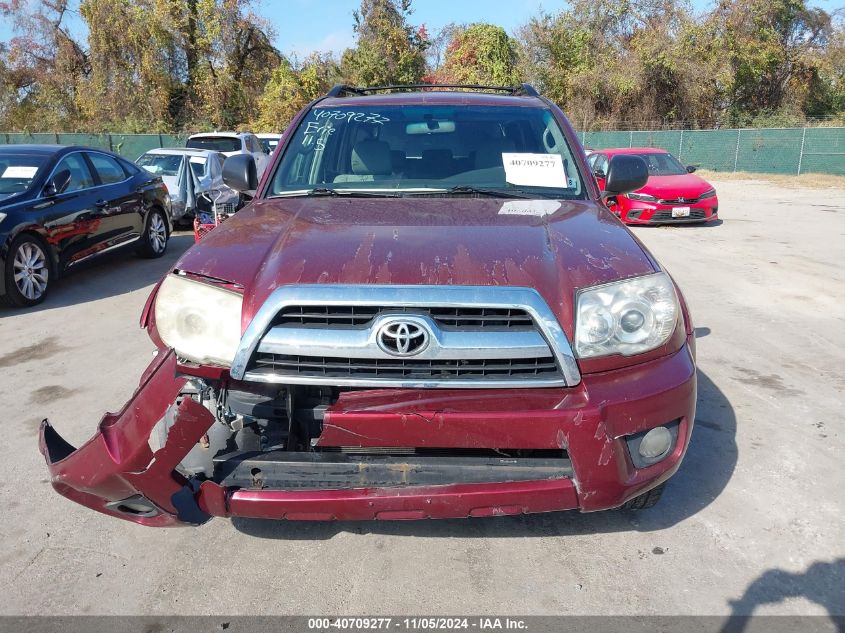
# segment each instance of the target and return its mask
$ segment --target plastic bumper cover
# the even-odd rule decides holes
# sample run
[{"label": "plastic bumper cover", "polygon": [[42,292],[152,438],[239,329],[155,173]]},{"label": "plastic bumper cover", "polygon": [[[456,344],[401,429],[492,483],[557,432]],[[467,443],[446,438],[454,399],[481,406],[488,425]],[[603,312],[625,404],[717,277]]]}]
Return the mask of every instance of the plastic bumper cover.
[{"label": "plastic bumper cover", "polygon": [[[151,430],[175,401],[188,379],[176,376],[176,361],[172,352],[160,353],[147,369],[135,394],[120,413],[105,415],[94,437],[77,449],[66,443],[46,420],[42,425],[38,441],[55,489],[65,497],[106,514],[150,526],[197,525],[214,516],[312,520],[418,519],[501,515],[576,509],[592,511],[615,507],[668,479],[678,468],[689,441],[695,409],[695,368],[689,344],[668,357],[620,370],[584,376],[581,385],[566,389],[524,390],[521,400],[513,391],[497,399],[488,390],[476,411],[446,410],[441,390],[383,390],[359,393],[361,398],[392,399],[392,408],[378,402],[376,406],[335,406],[332,428],[324,431],[321,443],[330,435],[337,445],[350,445],[356,436],[371,438],[355,445],[394,446],[485,446],[558,449],[566,451],[571,462],[571,475],[531,480],[473,483],[456,481],[447,485],[296,490],[246,489],[186,478],[176,469],[182,459],[200,440],[214,421],[210,412],[189,397],[182,400],[164,446],[154,453],[148,443]],[[624,437],[679,419],[677,440],[668,456],[658,463],[638,470],[633,464]],[[424,397],[432,409],[431,416],[409,410]]]}]

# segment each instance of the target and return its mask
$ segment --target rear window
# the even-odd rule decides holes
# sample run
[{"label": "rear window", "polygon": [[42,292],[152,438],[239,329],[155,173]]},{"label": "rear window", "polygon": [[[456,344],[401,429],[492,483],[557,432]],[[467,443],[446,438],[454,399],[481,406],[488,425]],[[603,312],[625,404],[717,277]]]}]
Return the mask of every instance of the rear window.
[{"label": "rear window", "polygon": [[494,188],[527,191],[541,197],[584,198],[584,188],[570,148],[551,111],[542,107],[442,105],[414,105],[402,106],[363,106],[336,108],[314,107],[299,125],[271,181],[269,195],[288,195],[313,188],[346,189],[400,192],[441,191],[456,187]]},{"label": "rear window", "polygon": [[88,153],[88,157],[100,177],[100,181],[104,184],[111,184],[121,182],[127,178],[127,174],[124,172],[123,168],[116,159],[100,153]]},{"label": "rear window", "polygon": [[46,156],[5,153],[0,153],[0,197],[5,197],[26,191],[30,186],[47,160]]},{"label": "rear window", "polygon": [[188,140],[185,147],[199,149],[205,149],[223,152],[232,152],[241,151],[241,140],[238,138],[219,136],[203,136],[189,139]]}]

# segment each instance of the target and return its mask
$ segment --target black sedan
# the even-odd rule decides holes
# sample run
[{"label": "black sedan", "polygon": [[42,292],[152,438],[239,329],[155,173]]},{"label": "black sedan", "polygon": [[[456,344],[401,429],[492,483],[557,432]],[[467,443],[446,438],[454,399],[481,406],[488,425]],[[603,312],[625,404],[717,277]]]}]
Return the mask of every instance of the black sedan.
[{"label": "black sedan", "polygon": [[115,154],[99,149],[50,145],[0,145],[0,304],[11,306],[32,306],[43,301],[53,282],[71,267],[112,249],[132,246],[141,257],[155,258],[164,254],[171,231],[169,195],[162,180]]}]

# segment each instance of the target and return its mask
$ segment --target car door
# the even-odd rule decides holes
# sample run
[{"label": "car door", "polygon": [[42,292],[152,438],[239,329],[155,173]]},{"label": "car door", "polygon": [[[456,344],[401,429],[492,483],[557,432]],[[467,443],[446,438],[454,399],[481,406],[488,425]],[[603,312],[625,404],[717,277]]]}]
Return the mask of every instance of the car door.
[{"label": "car door", "polygon": [[37,212],[47,240],[60,256],[60,266],[72,265],[96,251],[101,238],[101,213],[96,204],[97,191],[94,176],[82,152],[77,151],[63,156],[53,169],[47,181],[49,183],[54,176],[66,170],[70,173],[70,181],[62,191],[55,194],[49,194],[45,187],[33,208]]},{"label": "car door", "polygon": [[587,158],[592,171],[597,181],[600,190],[604,191],[605,185],[605,180],[608,163],[607,155],[599,153],[594,153]]},{"label": "car door", "polygon": [[269,156],[265,151],[259,139],[253,135],[247,135],[244,139],[247,149],[255,158],[257,174],[260,179],[267,166],[269,160]]},{"label": "car door", "polygon": [[141,190],[135,186],[134,181],[115,158],[107,154],[89,150],[85,154],[93,170],[95,178],[98,182],[95,204],[100,212],[101,220],[101,247],[106,248],[116,247],[122,244],[137,240],[143,231],[143,195]]}]

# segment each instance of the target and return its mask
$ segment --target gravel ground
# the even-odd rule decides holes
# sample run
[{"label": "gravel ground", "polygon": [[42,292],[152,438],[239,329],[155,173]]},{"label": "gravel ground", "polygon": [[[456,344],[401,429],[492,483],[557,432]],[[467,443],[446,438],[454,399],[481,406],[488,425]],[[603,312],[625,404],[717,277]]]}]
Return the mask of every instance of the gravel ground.
[{"label": "gravel ground", "polygon": [[2,614],[417,614],[508,613],[531,614],[845,614],[845,519],[842,415],[845,386],[845,278],[842,261],[845,230],[845,190],[786,189],[755,181],[718,182],[723,222],[715,226],[638,228],[634,231],[676,277],[691,306],[697,326],[700,376],[697,424],[687,458],[657,507],[642,513],[559,514],[469,520],[367,523],[282,523],[217,519],[198,529],[155,530],[108,518],[60,498],[51,488],[35,441],[39,421],[47,416],[71,442],[82,442],[91,434],[104,410],[118,410],[131,393],[154,348],[136,322],[152,284],[193,240],[188,234],[174,237],[167,258],[153,262],[117,255],[66,278],[43,306],[27,312],[0,311],[0,408],[7,417],[7,456],[0,461],[0,577]]}]

